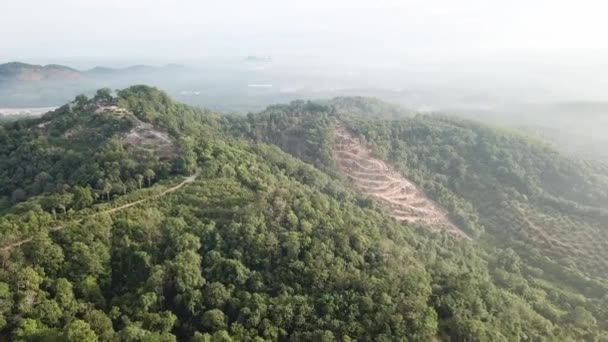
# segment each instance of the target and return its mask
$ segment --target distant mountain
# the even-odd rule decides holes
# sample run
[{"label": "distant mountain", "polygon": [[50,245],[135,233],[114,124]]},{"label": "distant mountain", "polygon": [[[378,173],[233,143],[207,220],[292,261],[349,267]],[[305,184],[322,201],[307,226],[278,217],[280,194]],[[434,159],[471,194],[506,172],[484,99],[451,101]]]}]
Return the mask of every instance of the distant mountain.
[{"label": "distant mountain", "polygon": [[181,78],[185,75],[194,75],[195,71],[185,66],[174,64],[168,64],[163,66],[135,65],[122,68],[113,68],[100,66],[87,70],[78,70],[64,65],[36,65],[17,62],[0,64],[0,107],[42,107],[57,106],[80,94],[92,94],[96,89],[104,87],[115,88],[122,88],[134,84],[159,84],[159,82]]},{"label": "distant mountain", "polygon": [[142,74],[160,72],[176,72],[188,70],[188,67],[178,64],[168,64],[161,67],[146,65],[135,65],[123,68],[113,68],[98,66],[92,69],[84,71],[85,74],[92,76],[116,76],[138,74]]},{"label": "distant mountain", "polygon": [[114,68],[99,66],[89,70],[85,70],[81,71],[67,66],[54,64],[44,65],[37,65],[18,62],[9,62],[11,63],[0,64],[0,83],[9,82],[26,82],[43,81],[64,81],[93,80],[105,77],[110,77],[127,75],[129,76],[146,74],[158,72],[176,72],[188,70],[186,66],[175,64],[168,64],[160,67],[148,65],[135,65],[122,68]]},{"label": "distant mountain", "polygon": [[251,56],[247,56],[244,60],[246,62],[257,63],[261,63],[268,62],[272,61],[272,58],[269,56],[261,56],[249,55]]},{"label": "distant mountain", "polygon": [[38,81],[52,81],[79,80],[84,78],[84,74],[75,69],[66,66],[53,64],[43,66],[41,65],[35,65],[18,62],[9,62],[11,63],[0,64],[0,82],[5,81],[15,81],[19,82]]}]

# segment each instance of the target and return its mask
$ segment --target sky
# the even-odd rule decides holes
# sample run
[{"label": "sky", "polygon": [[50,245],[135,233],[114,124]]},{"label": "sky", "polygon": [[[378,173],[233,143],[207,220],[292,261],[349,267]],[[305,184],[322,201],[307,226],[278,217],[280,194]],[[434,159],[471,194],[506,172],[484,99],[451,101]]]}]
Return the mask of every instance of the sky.
[{"label": "sky", "polygon": [[279,56],[337,62],[346,61],[368,65],[397,64],[403,61],[415,62],[480,61],[505,59],[527,61],[560,61],[582,64],[606,60],[608,20],[604,20],[608,9],[607,1],[519,0],[368,0],[220,0],[2,0],[0,19],[0,61],[21,60],[43,62],[65,59],[155,59],[168,62],[253,55]]}]

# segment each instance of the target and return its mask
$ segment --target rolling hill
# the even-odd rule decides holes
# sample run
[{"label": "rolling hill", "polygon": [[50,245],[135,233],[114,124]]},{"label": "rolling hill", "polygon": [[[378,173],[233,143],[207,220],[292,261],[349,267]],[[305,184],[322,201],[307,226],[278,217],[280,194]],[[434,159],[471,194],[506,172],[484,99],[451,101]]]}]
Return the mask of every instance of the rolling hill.
[{"label": "rolling hill", "polygon": [[151,74],[162,72],[174,72],[187,70],[187,67],[175,64],[170,64],[161,67],[146,65],[135,65],[122,68],[114,68],[99,66],[86,70],[77,70],[67,66],[55,64],[45,65],[38,65],[19,62],[11,62],[0,64],[0,86],[4,83],[29,83],[45,81],[50,82],[73,81],[78,81],[91,80],[110,77],[132,77],[138,74],[142,75]]},{"label": "rolling hill", "polygon": [[10,63],[0,64],[0,84],[6,83],[17,82],[55,81],[78,80],[82,79],[85,76],[79,71],[66,66],[58,65],[44,65],[46,66],[28,64],[19,62],[12,62]]},{"label": "rolling hill", "polygon": [[608,339],[608,277],[605,265],[607,170],[571,161],[538,141],[473,122],[438,116],[412,116],[398,121],[375,116],[370,107],[382,114],[383,103],[359,98],[320,103],[299,101],[243,116],[221,116],[174,102],[163,92],[143,85],[112,93],[101,89],[93,99],[82,97],[42,117],[0,125],[0,160],[4,166],[0,178],[0,195],[4,197],[0,219],[0,334],[13,340],[146,341],[407,341],[602,341]]},{"label": "rolling hill", "polygon": [[157,84],[161,82],[174,85],[175,81],[187,75],[197,74],[193,70],[185,66],[174,64],[170,64],[162,66],[140,65],[135,65],[122,68],[112,68],[100,66],[87,70],[78,70],[64,65],[37,65],[18,62],[0,64],[0,108],[9,107],[57,107],[82,93],[92,96],[98,88],[104,87],[117,88],[122,88],[134,83],[150,83]]}]

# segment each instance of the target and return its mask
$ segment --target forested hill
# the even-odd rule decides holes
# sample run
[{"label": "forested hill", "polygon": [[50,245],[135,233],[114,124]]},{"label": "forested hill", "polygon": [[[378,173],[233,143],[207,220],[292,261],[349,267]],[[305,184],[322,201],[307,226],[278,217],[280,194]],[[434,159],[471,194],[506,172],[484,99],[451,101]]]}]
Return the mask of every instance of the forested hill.
[{"label": "forested hill", "polygon": [[[585,295],[595,305],[605,305],[608,286],[608,168],[600,164],[570,160],[544,143],[517,133],[493,128],[475,122],[434,115],[419,115],[388,120],[374,111],[364,116],[365,109],[378,107],[376,100],[366,104],[365,98],[336,99],[336,107],[327,102],[321,105],[299,101],[287,105],[271,107],[259,114],[249,115],[246,120],[239,121],[241,134],[254,140],[271,142],[284,150],[333,174],[336,170],[333,157],[333,131],[338,122],[370,146],[377,158],[389,162],[408,178],[421,187],[434,200],[448,210],[453,221],[471,236],[477,236],[476,243],[489,253],[495,253],[494,248],[505,248],[517,254],[525,282],[520,282],[498,271],[494,279],[509,290],[523,294],[533,289],[546,298],[547,294],[563,291],[568,296]],[[563,309],[567,311],[574,307],[566,305]],[[596,307],[598,313],[605,311]]]},{"label": "forested hill", "polygon": [[[80,98],[43,118],[0,126],[4,178],[19,174],[19,181],[5,180],[0,185],[5,204],[0,221],[1,250],[0,291],[0,335],[14,341],[266,341],[572,341],[608,339],[606,284],[599,271],[592,278],[588,268],[593,259],[578,253],[563,261],[533,236],[534,230],[511,217],[520,210],[538,231],[548,236],[557,221],[570,225],[571,234],[560,230],[562,238],[599,231],[606,221],[600,204],[606,200],[599,171],[582,168],[525,140],[474,124],[433,117],[420,117],[387,123],[353,118],[329,104],[302,102],[272,107],[261,113],[229,118],[175,103],[159,90],[137,86],[113,94],[103,89],[92,99]],[[370,143],[378,157],[390,162],[451,212],[454,220],[476,238],[470,241],[432,232],[421,225],[400,224],[386,215],[383,206],[353,189],[335,167],[333,156],[333,127],[338,120]],[[512,164],[493,165],[471,148],[492,140],[498,163],[510,149]],[[501,169],[519,165],[523,180]],[[560,185],[562,175],[573,179],[574,190]],[[485,204],[505,203],[507,216]],[[605,236],[581,242],[605,244]],[[566,216],[545,223],[556,211]],[[88,166],[90,171],[77,171],[80,164]],[[125,186],[103,187],[103,182]]]},{"label": "forested hill", "polygon": [[[352,120],[347,123],[350,129],[365,138],[380,158],[392,161],[405,175],[421,184],[431,196],[451,210],[460,222],[471,229],[488,232],[483,238],[495,240],[503,246],[512,247],[535,261],[537,267],[545,270],[553,263],[563,266],[571,273],[604,281],[608,279],[607,243],[608,237],[608,170],[600,165],[572,161],[540,142],[509,132],[497,130],[477,123],[438,116],[419,116],[411,119],[392,122],[373,122],[366,120]],[[559,275],[554,276],[562,282],[567,282]]]},{"label": "forested hill", "polygon": [[71,103],[38,118],[8,123],[0,128],[0,210],[31,197],[44,193],[62,193],[76,196],[79,190],[96,197],[105,197],[109,199],[112,195],[121,194],[175,174],[187,174],[192,172],[196,162],[192,157],[192,138],[213,129],[215,117],[202,110],[175,103],[160,91],[146,87],[133,87],[119,92],[115,98],[108,89],[102,89],[91,99],[80,95]]}]

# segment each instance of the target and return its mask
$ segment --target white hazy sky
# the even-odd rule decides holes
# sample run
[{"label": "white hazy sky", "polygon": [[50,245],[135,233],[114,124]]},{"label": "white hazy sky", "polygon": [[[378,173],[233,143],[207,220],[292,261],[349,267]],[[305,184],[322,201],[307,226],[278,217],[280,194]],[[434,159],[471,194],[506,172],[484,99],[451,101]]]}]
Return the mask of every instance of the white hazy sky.
[{"label": "white hazy sky", "polygon": [[608,19],[608,1],[570,0],[367,0],[96,0],[0,0],[0,62],[11,60],[50,60],[61,58],[156,58],[171,61],[226,56],[241,56],[253,54],[332,58],[348,57],[361,62],[398,60],[406,58],[423,60],[480,59],[492,57],[517,56],[524,59],[550,55],[566,58],[603,58],[603,51],[608,50]]}]

